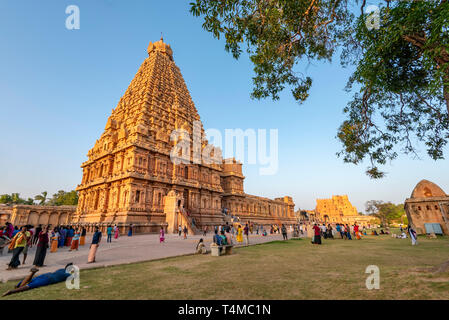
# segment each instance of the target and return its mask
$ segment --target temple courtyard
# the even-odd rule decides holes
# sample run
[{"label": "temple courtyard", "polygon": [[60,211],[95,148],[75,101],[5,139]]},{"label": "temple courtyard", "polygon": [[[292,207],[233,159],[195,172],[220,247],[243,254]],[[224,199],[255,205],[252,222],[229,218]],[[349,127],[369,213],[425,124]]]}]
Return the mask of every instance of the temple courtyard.
[{"label": "temple courtyard", "polygon": [[[156,234],[130,237],[123,237],[109,245],[103,242],[97,254],[97,264],[86,265],[87,245],[77,253],[70,253],[65,249],[55,254],[49,254],[48,267],[42,268],[42,272],[47,272],[73,260],[81,269],[79,290],[70,290],[62,283],[9,296],[1,299],[392,299],[449,299],[449,272],[436,274],[425,271],[449,259],[449,242],[447,237],[432,239],[420,237],[418,246],[412,246],[409,239],[396,239],[389,236],[365,236],[363,240],[324,240],[321,246],[312,245],[309,239],[282,241],[279,235],[264,237],[253,235],[250,241],[261,245],[235,248],[233,255],[217,257],[209,255],[185,255],[191,253],[199,236],[194,236],[184,240],[175,235],[169,235],[166,244],[159,244]],[[368,290],[365,283],[368,276],[365,272],[368,265],[377,265],[380,271],[380,289]],[[35,255],[30,250],[29,264],[7,276],[2,269],[0,276],[12,278],[26,274]],[[9,281],[0,285],[0,293],[12,288],[17,281]],[[0,262],[6,264],[6,257],[2,257]],[[153,260],[145,262],[136,261]]]}]

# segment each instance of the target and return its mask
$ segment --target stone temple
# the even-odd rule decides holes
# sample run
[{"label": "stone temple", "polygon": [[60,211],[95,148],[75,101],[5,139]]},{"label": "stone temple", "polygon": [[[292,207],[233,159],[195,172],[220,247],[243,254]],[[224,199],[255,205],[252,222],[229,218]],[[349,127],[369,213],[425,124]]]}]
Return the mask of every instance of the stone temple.
[{"label": "stone temple", "polygon": [[[214,226],[229,220],[221,212],[226,211],[239,218],[241,223],[250,222],[264,225],[285,223],[290,225],[296,223],[292,198],[287,196],[281,198],[271,199],[249,195],[244,192],[242,168],[242,164],[232,159],[210,164],[192,161],[187,164],[175,164],[169,157],[175,143],[170,138],[172,131],[182,129],[191,136],[194,131],[195,122],[200,133],[204,132],[199,116],[180,71],[174,62],[172,48],[162,40],[149,44],[148,55],[116,107],[108,119],[103,133],[88,154],[88,160],[82,164],[83,174],[81,183],[76,189],[79,193],[79,200],[76,212],[71,219],[71,223],[89,224],[94,223],[113,223],[124,229],[132,223],[137,232],[155,232],[162,226],[167,226],[168,231],[172,232],[180,225],[186,225],[193,233],[204,226]],[[210,146],[204,139],[200,144],[200,149],[210,148],[212,156],[220,151]]]},{"label": "stone temple", "polygon": [[328,199],[317,199],[316,202],[315,215],[322,221],[329,223],[342,223],[351,225],[355,223],[362,225],[368,225],[373,219],[373,217],[358,214],[356,207],[353,206],[349,200],[347,195],[335,195]]},{"label": "stone temple", "polygon": [[443,233],[449,236],[449,197],[439,186],[432,182],[427,180],[421,180],[416,186],[412,192],[411,197],[405,200],[405,209],[407,216],[409,222],[418,234],[425,234],[426,232],[425,224],[432,223],[439,224]]}]

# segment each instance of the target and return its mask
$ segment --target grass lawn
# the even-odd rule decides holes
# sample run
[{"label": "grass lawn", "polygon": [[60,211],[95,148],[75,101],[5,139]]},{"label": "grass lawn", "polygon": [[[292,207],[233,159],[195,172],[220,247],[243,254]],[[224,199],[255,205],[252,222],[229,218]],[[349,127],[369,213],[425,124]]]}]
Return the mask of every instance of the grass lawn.
[{"label": "grass lawn", "polygon": [[[449,238],[427,239],[419,237],[419,245],[412,248],[410,239],[394,239],[389,236],[367,236],[361,241],[325,240],[322,246],[313,246],[308,239],[301,240],[277,241],[261,245],[235,249],[232,256],[213,257],[209,255],[179,257],[150,262],[81,271],[80,290],[68,290],[62,283],[9,296],[1,299],[221,299],[403,299],[449,299],[449,273],[435,274],[420,271],[417,269],[438,265],[449,258]],[[377,265],[380,269],[380,290],[368,290],[365,285],[366,277],[365,270],[368,265]],[[14,287],[15,281],[0,285],[0,292],[4,292]]]}]

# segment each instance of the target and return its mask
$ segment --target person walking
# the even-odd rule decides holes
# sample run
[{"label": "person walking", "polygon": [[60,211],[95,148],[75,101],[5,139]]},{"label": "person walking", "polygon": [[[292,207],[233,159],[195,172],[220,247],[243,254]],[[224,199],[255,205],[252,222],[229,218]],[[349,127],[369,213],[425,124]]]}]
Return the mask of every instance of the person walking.
[{"label": "person walking", "polygon": [[32,226],[26,226],[26,230],[25,232],[27,240],[24,247],[23,252],[22,250],[23,256],[23,261],[22,263],[24,266],[26,261],[28,250],[32,245],[32,240],[33,234],[30,230]]},{"label": "person walking", "polygon": [[180,237],[182,233],[183,230],[181,225],[179,225],[178,228],[178,236]]},{"label": "person walking", "polygon": [[114,224],[114,238],[117,240],[119,236],[119,229],[116,224],[115,226]]},{"label": "person walking", "polygon": [[108,225],[107,230],[107,243],[113,242],[112,241],[112,233],[113,229],[111,225]]},{"label": "person walking", "polygon": [[241,226],[242,225],[239,225],[237,230],[237,234],[236,239],[239,244],[241,244],[243,241],[243,230]]},{"label": "person walking", "polygon": [[203,236],[206,236],[207,234],[207,226],[204,226],[203,231]]},{"label": "person walking", "polygon": [[408,228],[407,229],[409,234],[412,241],[412,245],[416,245],[418,244],[417,239],[417,234],[415,230],[410,226],[412,225],[408,225]]},{"label": "person walking", "polygon": [[133,232],[133,227],[131,223],[129,226],[128,236],[130,236],[128,237],[132,236]]},{"label": "person walking", "polygon": [[320,227],[316,224],[315,223],[312,229],[314,230],[314,237],[312,241],[312,244],[316,244],[321,245],[321,231]]},{"label": "person walking", "polygon": [[13,251],[12,257],[8,266],[7,270],[17,269],[20,264],[20,255],[24,249],[28,240],[26,234],[27,230],[25,226],[18,232],[17,232],[15,236],[13,237],[9,246],[9,249]]},{"label": "person walking", "polygon": [[184,239],[187,239],[187,235],[188,231],[187,226],[184,226],[183,232],[184,234]]},{"label": "person walking", "polygon": [[160,233],[160,243],[166,242],[165,241],[165,232],[163,226],[161,226]]},{"label": "person walking", "polygon": [[[32,244],[35,245],[38,243],[39,239],[39,235],[40,233],[43,229],[41,224],[39,225],[37,225],[39,226],[35,228],[35,232],[33,237]],[[47,228],[47,236],[48,234],[48,226]]]},{"label": "person walking", "polygon": [[248,224],[246,224],[244,230],[242,231],[244,231],[246,246],[250,245],[249,244],[249,229]]},{"label": "person walking", "polygon": [[96,262],[96,253],[98,248],[101,241],[102,234],[100,231],[98,226],[95,227],[95,232],[92,239],[92,244],[91,242],[88,258],[88,263],[92,263]]},{"label": "person walking", "polygon": [[33,265],[37,267],[41,267],[44,266],[44,263],[46,255],[47,250],[49,246],[48,227],[45,227],[39,232],[38,237],[37,247],[34,260]]},{"label": "person walking", "polygon": [[288,240],[287,231],[287,230],[284,224],[282,224],[281,231],[282,231],[283,239],[284,240]]}]

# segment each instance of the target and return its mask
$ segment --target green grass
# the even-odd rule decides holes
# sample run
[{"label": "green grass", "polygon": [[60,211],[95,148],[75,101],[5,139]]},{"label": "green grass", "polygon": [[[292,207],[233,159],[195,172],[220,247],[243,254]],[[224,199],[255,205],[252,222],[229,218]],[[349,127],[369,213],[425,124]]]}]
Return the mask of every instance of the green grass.
[{"label": "green grass", "polygon": [[[369,236],[360,241],[324,240],[323,246],[314,246],[307,240],[276,241],[261,245],[234,249],[234,254],[230,256],[214,257],[208,255],[186,256],[149,262],[81,271],[81,290],[68,290],[62,283],[13,295],[2,299],[395,299],[449,299],[449,273],[437,274],[419,271],[419,269],[438,265],[449,258],[449,242],[447,238],[431,239],[419,238],[419,246],[413,247],[409,239],[394,239],[389,236]],[[380,269],[380,290],[367,290],[364,282],[368,276],[365,272],[367,265],[377,265]],[[1,292],[12,289],[16,281],[0,285]]]}]

